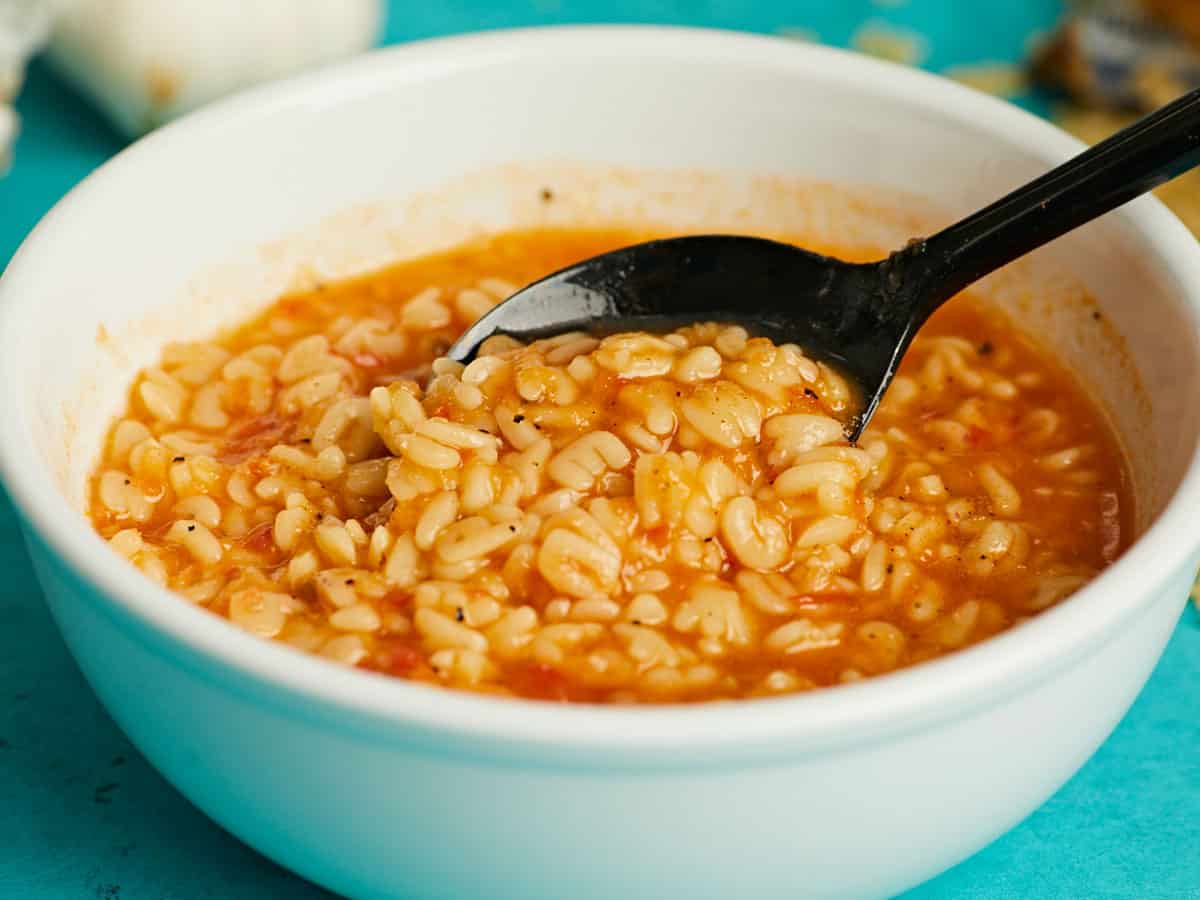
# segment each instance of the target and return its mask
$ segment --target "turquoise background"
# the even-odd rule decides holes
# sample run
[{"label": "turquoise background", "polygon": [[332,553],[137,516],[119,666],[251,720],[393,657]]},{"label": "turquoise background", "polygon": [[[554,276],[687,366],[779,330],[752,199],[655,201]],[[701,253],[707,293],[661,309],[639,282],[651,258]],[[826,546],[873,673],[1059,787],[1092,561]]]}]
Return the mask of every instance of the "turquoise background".
[{"label": "turquoise background", "polygon": [[[234,840],[202,816],[154,772],[101,710],[68,656],[45,609],[7,501],[0,495],[0,768],[0,897],[160,900],[164,898],[315,898],[330,895],[292,876]],[[967,862],[905,896],[907,900],[963,898],[1200,898],[1200,619],[1190,607],[1149,685],[1114,735],[1075,778],[1025,823]],[[463,31],[534,24],[607,21],[687,24],[777,32],[803,28],[828,43],[845,45],[861,24],[872,19],[920,31],[929,45],[926,66],[936,71],[958,64],[1022,59],[1031,36],[1049,29],[1061,13],[1059,0],[799,0],[751,4],[730,0],[538,0],[531,2],[453,1],[422,4],[393,3],[386,40],[395,42]],[[18,106],[25,122],[14,169],[0,184],[0,264],[6,263],[30,228],[77,181],[123,146],[121,141],[96,115],[35,64]],[[1021,102],[1045,112],[1045,98],[1027,95]],[[803,872],[797,872],[797,897],[803,896]]]}]

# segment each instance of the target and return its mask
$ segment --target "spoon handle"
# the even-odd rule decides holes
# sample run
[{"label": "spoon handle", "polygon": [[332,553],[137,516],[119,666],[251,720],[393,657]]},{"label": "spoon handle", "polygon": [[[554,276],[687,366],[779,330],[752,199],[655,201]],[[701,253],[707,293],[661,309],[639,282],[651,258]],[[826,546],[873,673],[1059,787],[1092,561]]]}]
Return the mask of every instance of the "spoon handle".
[{"label": "spoon handle", "polygon": [[915,242],[892,256],[887,265],[890,283],[897,287],[897,300],[910,299],[918,324],[956,293],[1000,267],[1186,172],[1200,163],[1200,90],[1195,90],[1165,106],[1062,165],[980,211],[925,240]]}]

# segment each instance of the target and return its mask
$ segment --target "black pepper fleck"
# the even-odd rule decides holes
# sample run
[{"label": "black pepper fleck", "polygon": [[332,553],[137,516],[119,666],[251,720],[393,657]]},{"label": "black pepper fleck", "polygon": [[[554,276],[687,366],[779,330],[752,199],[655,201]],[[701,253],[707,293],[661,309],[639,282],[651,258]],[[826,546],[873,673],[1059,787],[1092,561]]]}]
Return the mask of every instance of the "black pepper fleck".
[{"label": "black pepper fleck", "polygon": [[456,607],[455,612],[455,620],[460,623],[464,621],[465,616],[462,607]]},{"label": "black pepper fleck", "polygon": [[518,414],[513,417],[513,421],[515,424],[519,424],[524,421],[525,417],[523,414]]},{"label": "black pepper fleck", "polygon": [[185,457],[183,456],[175,456],[172,461],[175,462],[183,462],[185,461]]},{"label": "black pepper fleck", "polygon": [[818,394],[810,388],[805,387],[804,390],[804,395],[812,399],[818,399]]},{"label": "black pepper fleck", "polygon": [[542,188],[540,192],[541,201],[548,203],[554,201],[554,192],[549,188]]},{"label": "black pepper fleck", "polygon": [[197,527],[193,524],[187,526],[187,531],[190,532],[194,532],[196,528]]},{"label": "black pepper fleck", "polygon": [[978,350],[979,354],[984,355],[988,355],[995,351],[994,345],[989,341],[985,341],[979,345]]}]

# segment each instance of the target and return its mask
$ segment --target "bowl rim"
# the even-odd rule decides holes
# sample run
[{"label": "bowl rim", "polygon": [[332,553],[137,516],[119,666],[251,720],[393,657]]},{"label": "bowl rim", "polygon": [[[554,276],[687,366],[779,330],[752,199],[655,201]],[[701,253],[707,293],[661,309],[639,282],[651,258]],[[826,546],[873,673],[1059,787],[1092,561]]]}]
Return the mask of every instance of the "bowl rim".
[{"label": "bowl rim", "polygon": [[[1123,620],[1151,604],[1155,589],[1195,554],[1198,540],[1189,536],[1191,511],[1200,507],[1200,440],[1182,481],[1158,517],[1120,559],[1068,601],[987,641],[909,669],[835,689],[731,703],[612,707],[499,698],[425,685],[338,665],[280,644],[255,638],[150,582],[115,554],[62,495],[28,428],[28,396],[10,397],[8,415],[0,418],[0,474],[23,525],[89,586],[103,608],[133,619],[158,637],[181,645],[222,671],[273,689],[279,701],[289,698],[366,717],[396,737],[411,727],[481,741],[483,746],[526,745],[630,753],[705,752],[785,745],[789,754],[876,739],[1001,701],[1051,676],[1110,635]],[[437,38],[378,50],[349,62],[258,88],[186,116],[126,148],[69,191],[25,238],[0,279],[0,383],[22,386],[20,352],[23,324],[37,316],[39,273],[52,256],[56,225],[63,218],[89,214],[87,205],[98,183],[129,177],[142,158],[186,145],[191,135],[311,102],[327,104],[379,86],[379,78],[411,87],[438,75],[565,54],[589,56],[599,64],[617,54],[752,66],[839,81],[865,93],[950,115],[1055,164],[1079,152],[1084,145],[1031,113],[938,76],[831,48],[742,32],[636,25],[525,28]],[[1192,234],[1156,199],[1145,196],[1116,213],[1174,277],[1194,322],[1200,323],[1200,250]]]}]

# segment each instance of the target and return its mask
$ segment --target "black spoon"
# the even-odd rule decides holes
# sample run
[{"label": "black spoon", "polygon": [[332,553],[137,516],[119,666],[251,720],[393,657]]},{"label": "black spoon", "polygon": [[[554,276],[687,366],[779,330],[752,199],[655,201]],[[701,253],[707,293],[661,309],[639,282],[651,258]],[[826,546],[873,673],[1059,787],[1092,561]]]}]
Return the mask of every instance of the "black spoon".
[{"label": "black spoon", "polygon": [[604,331],[660,330],[695,321],[731,321],[781,343],[796,343],[810,356],[834,365],[858,390],[859,406],[844,423],[848,437],[856,441],[877,407],[917,329],[949,298],[994,270],[1200,164],[1200,91],[1191,92],[981,211],[928,238],[913,241],[881,262],[853,264],[764,239],[717,235],[665,239],[624,248],[574,265],[524,288],[481,318],[449,349],[449,357],[466,363],[489,335],[506,334],[526,341],[572,330]]}]

